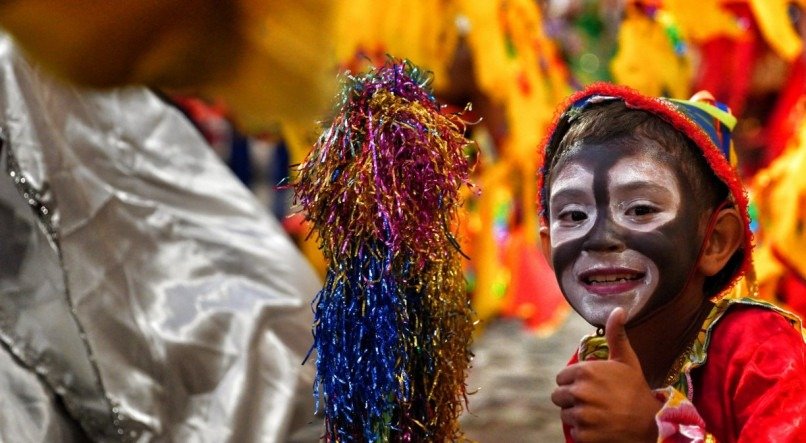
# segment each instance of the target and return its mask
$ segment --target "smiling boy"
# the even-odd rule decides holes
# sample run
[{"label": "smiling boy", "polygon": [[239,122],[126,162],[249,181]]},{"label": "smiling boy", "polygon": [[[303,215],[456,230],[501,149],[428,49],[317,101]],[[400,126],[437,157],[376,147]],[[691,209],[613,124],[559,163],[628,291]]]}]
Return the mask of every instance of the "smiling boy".
[{"label": "smiling boy", "polygon": [[803,338],[798,318],[752,298],[725,297],[737,285],[755,290],[751,269],[752,247],[745,192],[731,162],[730,130],[736,119],[706,96],[699,100],[683,101],[645,97],[628,88],[599,84],[573,95],[554,125],[543,154],[540,177],[541,239],[566,299],[585,320],[597,327],[597,333],[584,338],[570,364],[558,374],[552,401],[558,405],[568,441],[787,441],[800,437],[806,425],[799,417],[806,408],[806,364]]}]

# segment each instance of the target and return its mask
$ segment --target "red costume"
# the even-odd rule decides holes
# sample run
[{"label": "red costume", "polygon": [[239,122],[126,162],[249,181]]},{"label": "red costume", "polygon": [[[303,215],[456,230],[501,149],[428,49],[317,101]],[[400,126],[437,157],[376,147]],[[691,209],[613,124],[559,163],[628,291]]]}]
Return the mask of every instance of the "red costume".
[{"label": "red costume", "polygon": [[[806,395],[806,348],[799,321],[795,316],[755,299],[726,299],[719,301],[706,320],[675,385],[655,392],[666,403],[655,417],[659,427],[659,442],[798,442],[806,432]],[[576,363],[582,354],[584,360],[607,358],[607,346],[603,336],[587,336],[569,363]],[[568,428],[564,427],[567,442],[572,442]]]}]

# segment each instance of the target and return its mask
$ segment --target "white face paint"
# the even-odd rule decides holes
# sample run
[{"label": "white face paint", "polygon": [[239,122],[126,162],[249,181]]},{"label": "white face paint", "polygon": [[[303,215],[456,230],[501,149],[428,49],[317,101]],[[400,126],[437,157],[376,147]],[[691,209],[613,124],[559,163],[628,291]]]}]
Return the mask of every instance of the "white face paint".
[{"label": "white face paint", "polygon": [[567,268],[562,272],[561,285],[569,302],[580,315],[593,325],[604,326],[612,310],[621,306],[627,314],[627,321],[631,320],[642,310],[656,290],[659,282],[659,271],[657,265],[646,256],[632,249],[627,249],[617,254],[588,252],[582,254],[572,267]]},{"label": "white face paint", "polygon": [[648,155],[644,154],[622,158],[608,172],[608,190],[610,197],[610,210],[614,217],[614,221],[625,228],[645,232],[655,230],[674,219],[678,214],[681,202],[680,187],[674,172],[663,163],[659,162]]},{"label": "white face paint", "polygon": [[[580,238],[587,234],[593,225],[597,213],[593,191],[593,181],[594,177],[592,171],[580,164],[570,162],[561,169],[552,183],[549,203],[550,209],[550,221],[551,245],[553,249],[566,242]],[[584,220],[576,220],[584,216]]]},{"label": "white face paint", "polygon": [[[681,205],[681,192],[676,173],[670,166],[646,154],[624,155],[606,171],[598,171],[573,156],[567,159],[551,184],[549,199],[549,228],[553,256],[560,247],[568,260],[562,269],[556,269],[564,294],[573,307],[591,324],[603,326],[614,307],[624,307],[630,321],[646,306],[658,288],[660,277],[658,264],[631,246],[640,235],[656,231],[677,218]],[[607,174],[607,202],[597,202],[593,184],[598,174]],[[598,231],[608,224],[607,242],[595,242],[590,240],[594,226]],[[598,217],[607,218],[597,225]],[[606,210],[597,211],[597,204]]]}]

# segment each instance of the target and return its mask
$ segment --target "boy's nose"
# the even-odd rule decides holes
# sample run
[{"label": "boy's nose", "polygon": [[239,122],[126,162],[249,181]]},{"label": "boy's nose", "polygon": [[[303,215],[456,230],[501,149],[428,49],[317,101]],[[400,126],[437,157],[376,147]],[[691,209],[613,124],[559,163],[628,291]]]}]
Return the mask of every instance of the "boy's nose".
[{"label": "boy's nose", "polygon": [[598,218],[584,240],[582,247],[586,250],[614,252],[620,251],[625,249],[624,239],[622,230],[612,219],[609,214],[605,213],[603,217]]}]

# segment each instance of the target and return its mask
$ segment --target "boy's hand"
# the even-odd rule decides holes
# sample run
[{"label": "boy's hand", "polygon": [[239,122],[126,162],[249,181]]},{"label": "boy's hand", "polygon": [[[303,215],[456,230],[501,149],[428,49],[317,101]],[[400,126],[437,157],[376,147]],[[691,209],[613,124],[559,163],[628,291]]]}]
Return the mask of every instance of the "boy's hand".
[{"label": "boy's hand", "polygon": [[610,351],[609,360],[581,362],[568,366],[558,373],[556,380],[558,385],[551,396],[553,403],[562,408],[561,417],[564,424],[569,426],[572,437],[576,443],[596,442],[641,442],[657,440],[657,428],[654,415],[660,410],[662,403],[656,399],[644,378],[640,363],[628,340],[625,329],[626,313],[622,308],[616,308],[611,312],[606,325],[605,335]]}]

